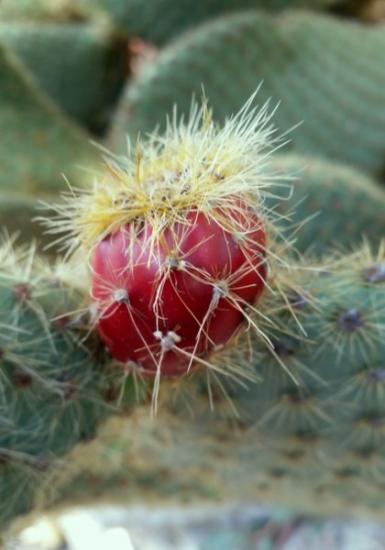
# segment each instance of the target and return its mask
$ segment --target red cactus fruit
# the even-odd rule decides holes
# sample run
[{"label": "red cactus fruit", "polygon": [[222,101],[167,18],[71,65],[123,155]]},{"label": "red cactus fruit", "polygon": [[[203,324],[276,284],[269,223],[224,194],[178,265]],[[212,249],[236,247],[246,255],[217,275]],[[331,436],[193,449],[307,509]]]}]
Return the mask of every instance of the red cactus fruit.
[{"label": "red cactus fruit", "polygon": [[92,294],[98,309],[98,332],[113,357],[124,363],[134,364],[146,374],[160,372],[162,376],[178,376],[198,365],[209,365],[209,354],[222,347],[236,334],[247,315],[247,308],[257,300],[264,288],[266,275],[264,227],[255,212],[238,199],[225,208],[216,208],[208,214],[194,210],[187,212],[182,221],[175,221],[156,233],[148,221],[127,224],[105,238],[97,246],[92,260],[93,273]]}]

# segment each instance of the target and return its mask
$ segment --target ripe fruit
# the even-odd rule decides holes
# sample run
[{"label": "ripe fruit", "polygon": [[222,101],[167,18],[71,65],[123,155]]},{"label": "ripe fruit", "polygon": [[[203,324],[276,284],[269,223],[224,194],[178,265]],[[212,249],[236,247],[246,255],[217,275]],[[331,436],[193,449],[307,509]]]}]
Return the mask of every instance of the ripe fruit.
[{"label": "ripe fruit", "polygon": [[[231,352],[235,337],[241,329],[252,329],[270,346],[269,332],[271,323],[265,311],[254,305],[266,285],[267,263],[273,280],[276,265],[288,265],[283,251],[290,243],[280,239],[275,211],[266,208],[267,198],[277,195],[275,187],[282,187],[282,176],[269,168],[269,156],[280,141],[272,124],[268,103],[257,109],[254,93],[241,110],[220,127],[214,122],[205,100],[201,107],[193,102],[189,119],[178,119],[177,112],[169,119],[164,134],[157,131],[134,144],[127,142],[127,155],[121,156],[105,151],[103,170],[94,172],[93,187],[70,190],[54,208],[56,215],[46,222],[51,232],[62,234],[55,242],[63,242],[68,254],[79,253],[79,262],[90,261],[90,286],[96,325],[102,340],[114,358],[123,363],[122,373],[142,373],[153,378],[153,403],[156,404],[161,376],[178,377],[199,366],[207,368],[207,379],[216,379],[219,372],[238,382],[254,377],[250,362],[237,360]],[[241,365],[250,364],[245,370]]]},{"label": "ripe fruit", "polygon": [[192,209],[186,212],[182,219],[168,224],[157,234],[148,220],[126,224],[103,239],[96,247],[92,262],[93,273],[92,294],[98,309],[98,330],[111,355],[122,362],[133,364],[146,373],[160,373],[164,376],[175,376],[188,372],[193,366],[208,365],[210,353],[222,347],[236,334],[245,318],[244,310],[255,302],[263,290],[266,276],[265,253],[265,231],[255,212],[241,200],[233,198],[226,201],[226,206],[205,213]]}]

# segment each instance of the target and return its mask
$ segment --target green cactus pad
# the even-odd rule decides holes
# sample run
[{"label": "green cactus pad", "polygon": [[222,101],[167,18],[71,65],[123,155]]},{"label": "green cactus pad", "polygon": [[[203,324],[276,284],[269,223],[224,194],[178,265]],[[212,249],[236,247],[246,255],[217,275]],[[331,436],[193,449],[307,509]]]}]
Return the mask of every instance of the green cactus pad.
[{"label": "green cactus pad", "polygon": [[0,41],[17,55],[19,59],[30,71],[47,94],[69,115],[73,117],[80,123],[95,131],[103,130],[107,123],[112,105],[120,90],[126,76],[127,68],[127,46],[125,42],[105,26],[84,24],[48,24],[8,23],[0,25]]},{"label": "green cactus pad", "polygon": [[202,26],[165,49],[154,62],[146,65],[135,81],[129,85],[117,113],[111,137],[111,149],[120,150],[124,145],[124,135],[128,133],[135,138],[138,132],[146,133],[158,125],[162,128],[167,114],[177,105],[180,113],[186,113],[190,107],[192,95],[201,96],[203,87],[217,119],[222,120],[239,109],[263,80],[257,101],[262,104],[271,97],[273,104],[282,101],[273,120],[280,130],[286,131],[302,121],[302,125],[290,133],[292,151],[323,156],[357,166],[380,177],[384,170],[384,150],[385,116],[383,106],[385,102],[385,74],[383,62],[385,35],[381,27],[366,27],[351,21],[339,20],[323,15],[294,11],[275,16],[252,11],[222,18]]},{"label": "green cactus pad", "polygon": [[96,11],[96,7],[103,13],[108,15],[116,24],[130,36],[136,36],[158,45],[162,45],[169,41],[176,36],[206,20],[211,19],[219,15],[252,8],[259,8],[274,11],[290,8],[304,8],[315,9],[326,8],[334,4],[339,4],[338,0],[177,0],[152,0],[144,2],[140,0],[83,0],[83,6]]},{"label": "green cactus pad", "polygon": [[71,22],[82,21],[86,20],[89,13],[90,7],[85,11],[78,0],[34,0],[32,3],[31,0],[19,0],[17,3],[12,0],[2,0],[0,7],[0,20],[9,22],[20,21]]},{"label": "green cactus pad", "polygon": [[2,133],[0,148],[0,190],[36,193],[40,191],[53,191],[66,186],[62,174],[66,174],[73,184],[79,183],[84,174],[79,166],[89,166],[99,162],[96,148],[90,144],[88,135],[74,125],[72,125],[38,89],[35,85],[27,70],[8,49],[0,45],[0,118]]},{"label": "green cactus pad", "polygon": [[346,166],[310,157],[291,155],[273,157],[271,167],[277,173],[294,176],[291,195],[286,188],[282,194],[283,200],[266,199],[268,206],[272,208],[282,217],[280,225],[284,235],[292,239],[297,250],[318,256],[334,249],[351,250],[366,238],[376,246],[385,235],[385,194],[383,188],[361,172]]},{"label": "green cactus pad", "polygon": [[99,422],[108,415],[109,409],[104,397],[106,382],[101,375],[105,359],[90,340],[85,344],[86,329],[82,307],[85,293],[71,284],[67,269],[59,264],[54,270],[34,257],[34,249],[30,248],[16,253],[9,242],[0,247],[0,492],[2,496],[0,507],[0,524],[4,523],[8,518],[25,511],[39,480],[53,459],[70,450],[78,441],[92,436]]}]

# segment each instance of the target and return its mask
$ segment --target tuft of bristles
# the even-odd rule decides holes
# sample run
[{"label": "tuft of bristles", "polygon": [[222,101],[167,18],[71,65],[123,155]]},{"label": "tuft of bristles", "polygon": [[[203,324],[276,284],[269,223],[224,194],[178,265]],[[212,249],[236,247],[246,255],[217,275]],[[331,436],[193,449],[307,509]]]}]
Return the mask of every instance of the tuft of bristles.
[{"label": "tuft of bristles", "polygon": [[193,209],[210,217],[227,206],[234,208],[234,195],[260,214],[265,221],[272,219],[276,221],[277,214],[266,209],[264,204],[265,198],[275,196],[275,189],[283,185],[290,191],[290,187],[282,180],[291,180],[290,175],[283,175],[267,169],[273,152],[284,145],[283,135],[278,136],[272,121],[275,109],[269,111],[269,102],[260,109],[254,105],[256,91],[237,114],[231,117],[220,127],[214,122],[206,101],[200,106],[193,101],[188,120],[178,116],[176,107],[168,121],[166,131],[161,134],[156,131],[143,140],[139,137],[135,145],[127,140],[127,155],[118,156],[104,149],[104,167],[100,173],[93,173],[94,179],[92,187],[88,189],[73,188],[68,181],[69,191],[63,195],[60,204],[44,205],[57,213],[48,219],[41,218],[50,234],[64,234],[58,239],[69,254],[80,248],[90,251],[104,238],[126,224],[137,222],[139,231],[143,220],[147,221],[153,230],[154,240],[168,226],[175,222],[185,223],[184,213]]}]

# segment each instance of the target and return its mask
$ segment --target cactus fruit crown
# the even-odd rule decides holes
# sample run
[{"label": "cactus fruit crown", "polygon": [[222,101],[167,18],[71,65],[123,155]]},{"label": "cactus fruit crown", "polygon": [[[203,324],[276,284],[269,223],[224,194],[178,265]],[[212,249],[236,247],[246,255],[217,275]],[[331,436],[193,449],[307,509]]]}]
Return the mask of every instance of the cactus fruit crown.
[{"label": "cactus fruit crown", "polygon": [[221,370],[220,362],[211,360],[241,329],[253,327],[263,336],[253,313],[258,313],[255,303],[265,288],[277,255],[273,243],[276,231],[273,212],[267,210],[263,202],[272,192],[277,175],[266,170],[270,154],[282,141],[271,124],[272,113],[267,103],[259,110],[253,106],[255,93],[237,115],[227,120],[222,128],[215,126],[205,100],[200,108],[193,102],[188,121],[178,120],[176,109],[168,122],[166,133],[161,135],[156,132],[132,148],[128,142],[128,156],[116,156],[106,152],[104,174],[96,176],[92,190],[72,190],[63,197],[63,204],[53,206],[57,214],[48,222],[50,231],[67,234],[62,238],[70,253],[80,249],[88,253],[92,275],[91,292],[94,303],[99,334],[114,358],[140,373],[172,377],[179,376],[200,365]]}]

